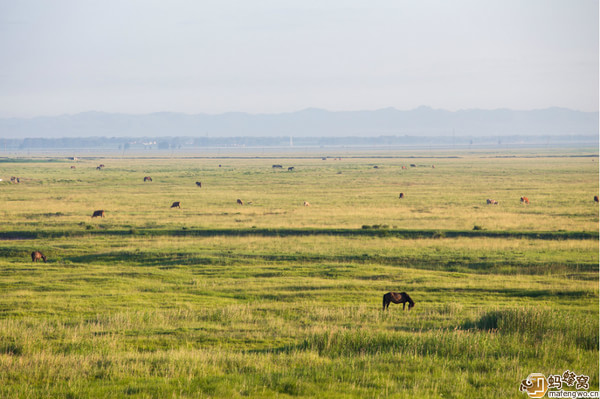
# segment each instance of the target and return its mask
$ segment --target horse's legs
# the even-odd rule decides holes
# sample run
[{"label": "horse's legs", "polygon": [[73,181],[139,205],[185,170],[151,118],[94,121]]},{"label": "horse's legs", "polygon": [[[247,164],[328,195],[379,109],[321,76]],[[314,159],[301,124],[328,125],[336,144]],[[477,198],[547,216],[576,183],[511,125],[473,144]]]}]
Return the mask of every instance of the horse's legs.
[{"label": "horse's legs", "polygon": [[403,302],[403,312],[405,310],[406,302]]},{"label": "horse's legs", "polygon": [[383,299],[383,310],[385,310],[390,306],[390,302],[389,299],[386,298],[384,294]]}]

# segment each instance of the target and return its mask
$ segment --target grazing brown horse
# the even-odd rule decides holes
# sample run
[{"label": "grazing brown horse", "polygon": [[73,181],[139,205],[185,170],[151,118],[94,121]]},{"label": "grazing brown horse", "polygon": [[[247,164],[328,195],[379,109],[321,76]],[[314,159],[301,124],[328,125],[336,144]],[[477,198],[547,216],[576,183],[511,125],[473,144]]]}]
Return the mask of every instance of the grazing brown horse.
[{"label": "grazing brown horse", "polygon": [[310,203],[308,201],[304,201],[304,204],[302,204],[306,207],[310,206]]},{"label": "grazing brown horse", "polygon": [[403,292],[399,293],[393,292],[389,292],[383,295],[383,310],[386,310],[389,306],[390,302],[397,304],[403,303],[403,309],[404,311],[407,302],[409,303],[408,307],[409,311],[413,306],[414,308],[415,303],[410,297],[407,293]]},{"label": "grazing brown horse", "polygon": [[405,197],[404,193],[400,193],[399,195],[399,199],[403,199]]},{"label": "grazing brown horse", "polygon": [[144,182],[148,181],[152,182],[152,178],[149,176],[145,176],[143,180],[144,180]]},{"label": "grazing brown horse", "polygon": [[243,205],[243,201],[241,199],[237,199],[237,204],[242,205]]},{"label": "grazing brown horse", "polygon": [[201,182],[196,181],[198,182],[194,183],[199,187],[203,187],[202,186]]},{"label": "grazing brown horse", "polygon": [[181,208],[180,205],[181,205],[180,201],[175,201],[177,202],[173,202],[172,206],[171,204],[171,208],[177,207],[175,208]]},{"label": "grazing brown horse", "polygon": [[523,203],[528,204],[530,203],[528,197],[521,197],[520,200]]},{"label": "grazing brown horse", "polygon": [[103,210],[97,210],[93,212],[92,218],[97,217],[104,217],[105,215],[105,211]]},{"label": "grazing brown horse", "polygon": [[45,262],[47,261],[47,259],[45,255],[38,251],[33,251],[31,254],[32,261],[35,262],[36,262],[41,259]]},{"label": "grazing brown horse", "polygon": [[488,199],[486,200],[487,204],[498,205],[498,201],[493,199]]},{"label": "grazing brown horse", "polygon": [[595,202],[599,202],[599,198],[596,194],[596,196],[594,196],[594,200]]}]

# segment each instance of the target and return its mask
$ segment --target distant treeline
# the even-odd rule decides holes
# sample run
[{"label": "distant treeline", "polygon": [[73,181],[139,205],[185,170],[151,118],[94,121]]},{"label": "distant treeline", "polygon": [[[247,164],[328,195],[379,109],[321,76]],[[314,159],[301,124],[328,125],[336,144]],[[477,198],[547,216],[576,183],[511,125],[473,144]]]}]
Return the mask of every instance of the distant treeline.
[{"label": "distant treeline", "polygon": [[590,145],[598,145],[598,136],[578,135],[550,136],[515,136],[496,137],[446,137],[392,136],[364,137],[208,137],[150,137],[138,138],[116,137],[47,138],[0,139],[0,151],[51,149],[82,149],[135,150],[160,150],[193,149],[227,147],[236,148],[245,147],[249,148],[258,147],[344,147],[408,146],[413,147],[436,148],[442,147],[449,148],[454,146],[464,148],[483,146],[530,146],[537,145],[542,146],[557,145],[561,146]]}]

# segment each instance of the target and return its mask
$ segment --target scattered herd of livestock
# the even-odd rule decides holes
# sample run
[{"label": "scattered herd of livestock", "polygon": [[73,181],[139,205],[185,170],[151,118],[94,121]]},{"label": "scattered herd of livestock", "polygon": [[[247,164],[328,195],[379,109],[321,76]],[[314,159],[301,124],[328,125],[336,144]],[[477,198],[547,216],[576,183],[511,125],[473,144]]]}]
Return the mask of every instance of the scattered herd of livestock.
[{"label": "scattered herd of livestock", "polygon": [[[390,304],[391,303],[403,305],[403,311],[405,308],[407,302],[409,311],[415,306],[415,303],[407,293],[403,292],[399,293],[393,292],[389,292],[383,295],[383,310],[387,310]],[[35,262],[41,260],[46,263],[47,258],[41,251],[33,251],[31,254],[32,261]],[[105,210],[95,210],[92,215],[92,218],[105,216]],[[485,203],[488,205],[500,205],[497,200],[488,198]],[[529,198],[525,196],[520,197],[520,202],[527,205],[530,204]],[[181,209],[181,201],[176,201],[172,203],[171,208],[177,208]],[[10,180],[13,183],[20,183],[20,178],[12,176]],[[153,182],[152,178],[146,175],[143,179],[144,182]],[[283,166],[279,164],[275,164],[271,166],[274,169],[283,169]],[[407,196],[402,191],[399,195],[399,199],[403,199]],[[235,201],[239,205],[244,205],[244,202],[239,198]],[[106,166],[103,164],[99,164],[96,169],[101,170]],[[195,183],[197,187],[201,188],[203,183],[196,181]],[[598,203],[599,199],[598,195],[594,195],[594,202]],[[309,201],[304,201],[303,204],[305,207],[310,206]],[[294,171],[295,168],[292,166],[287,168],[288,171]],[[416,167],[416,164],[410,164],[410,167]],[[377,169],[379,168],[376,164],[373,168]],[[69,168],[76,169],[75,165]],[[407,169],[406,166],[402,166],[402,169]],[[431,168],[435,168],[434,164]],[[250,201],[248,204],[252,204]]]},{"label": "scattered herd of livestock", "polygon": [[[384,295],[383,304],[384,311],[389,305],[389,303],[401,303],[404,305],[407,301],[409,304],[409,311],[414,305],[414,303],[406,293],[397,293],[391,292]],[[36,262],[39,260],[47,261],[46,255],[38,251],[35,251],[31,253],[32,262]],[[94,210],[91,218],[100,217],[105,217],[105,210]],[[489,198],[485,200],[487,205],[499,205],[499,201]],[[529,198],[525,196],[520,197],[520,202],[527,205],[530,204]],[[20,183],[21,178],[13,176],[9,179],[11,183]],[[181,209],[181,201],[176,201],[172,203],[171,208],[177,208]],[[144,176],[143,181],[146,182],[151,182],[153,181],[151,176]],[[283,169],[283,165],[275,164],[271,166],[274,169]],[[405,193],[401,192],[398,197],[400,200],[406,198]],[[106,167],[104,164],[100,164],[96,168],[97,170],[101,170]],[[244,202],[239,198],[235,201],[239,205],[244,205]],[[596,194],[593,199],[597,204],[600,198]],[[195,183],[197,187],[201,188],[203,183],[196,181]],[[311,206],[307,200],[302,203],[306,207]],[[286,169],[289,171],[294,171],[295,167],[291,166]],[[416,164],[410,164],[410,167],[416,167]],[[71,169],[76,169],[76,166],[70,166]],[[377,169],[379,168],[376,164],[373,168]],[[402,166],[402,169],[407,169],[407,166]],[[435,169],[435,164],[430,166]],[[252,202],[248,202],[247,204],[252,204]],[[334,160],[342,160],[337,158]]]},{"label": "scattered herd of livestock", "polygon": [[[105,217],[105,210],[95,210],[91,217]],[[486,205],[499,205],[499,201],[490,198],[486,199]],[[172,203],[171,208],[177,208],[181,209],[181,201],[176,201]],[[519,201],[524,204],[529,204],[530,202],[528,197],[522,196]],[[19,177],[12,176],[10,179],[10,183],[18,183],[21,181]],[[272,169],[283,169],[283,165],[279,164],[273,164]],[[143,181],[146,182],[151,182],[153,181],[151,176],[144,176]],[[101,170],[105,168],[105,164],[99,164],[96,168],[97,170]],[[405,192],[400,192],[398,198],[401,199],[406,198]],[[239,205],[244,205],[244,202],[239,198],[235,201]],[[196,181],[195,183],[197,187],[201,188],[203,183]],[[293,165],[287,168],[288,171],[293,171],[296,169]],[[311,204],[307,201],[303,201],[303,206],[307,207]],[[600,198],[596,194],[593,199],[598,203]],[[416,164],[410,164],[410,167],[416,167]],[[71,169],[76,169],[76,166],[70,166]],[[378,164],[372,167],[378,169]],[[402,169],[408,169],[403,164]],[[341,158],[335,158],[335,160],[341,160]],[[432,168],[435,168],[435,165],[431,165]],[[246,204],[251,205],[251,201]],[[219,165],[220,168],[223,165]]]}]

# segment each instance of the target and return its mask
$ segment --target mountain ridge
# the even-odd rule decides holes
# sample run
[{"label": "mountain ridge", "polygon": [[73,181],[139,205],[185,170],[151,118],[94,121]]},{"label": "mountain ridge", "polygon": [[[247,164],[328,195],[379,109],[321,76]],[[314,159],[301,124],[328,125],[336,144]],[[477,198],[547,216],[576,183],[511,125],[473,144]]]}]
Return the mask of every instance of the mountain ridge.
[{"label": "mountain ridge", "polygon": [[523,111],[504,108],[489,110],[475,108],[453,111],[422,106],[406,111],[390,107],[373,110],[347,111],[330,111],[318,108],[308,108],[293,112],[253,114],[242,112],[230,112],[218,114],[191,114],[163,111],[143,114],[112,113],[100,111],[88,111],[79,113],[27,118],[0,118],[0,138],[51,137],[88,137],[99,136],[122,137],[165,136],[193,136],[228,137],[252,136],[257,137],[292,136],[303,137],[338,137],[345,136],[372,137],[384,135],[449,136],[480,136],[533,135],[598,134],[598,112],[588,112],[556,107]]}]

